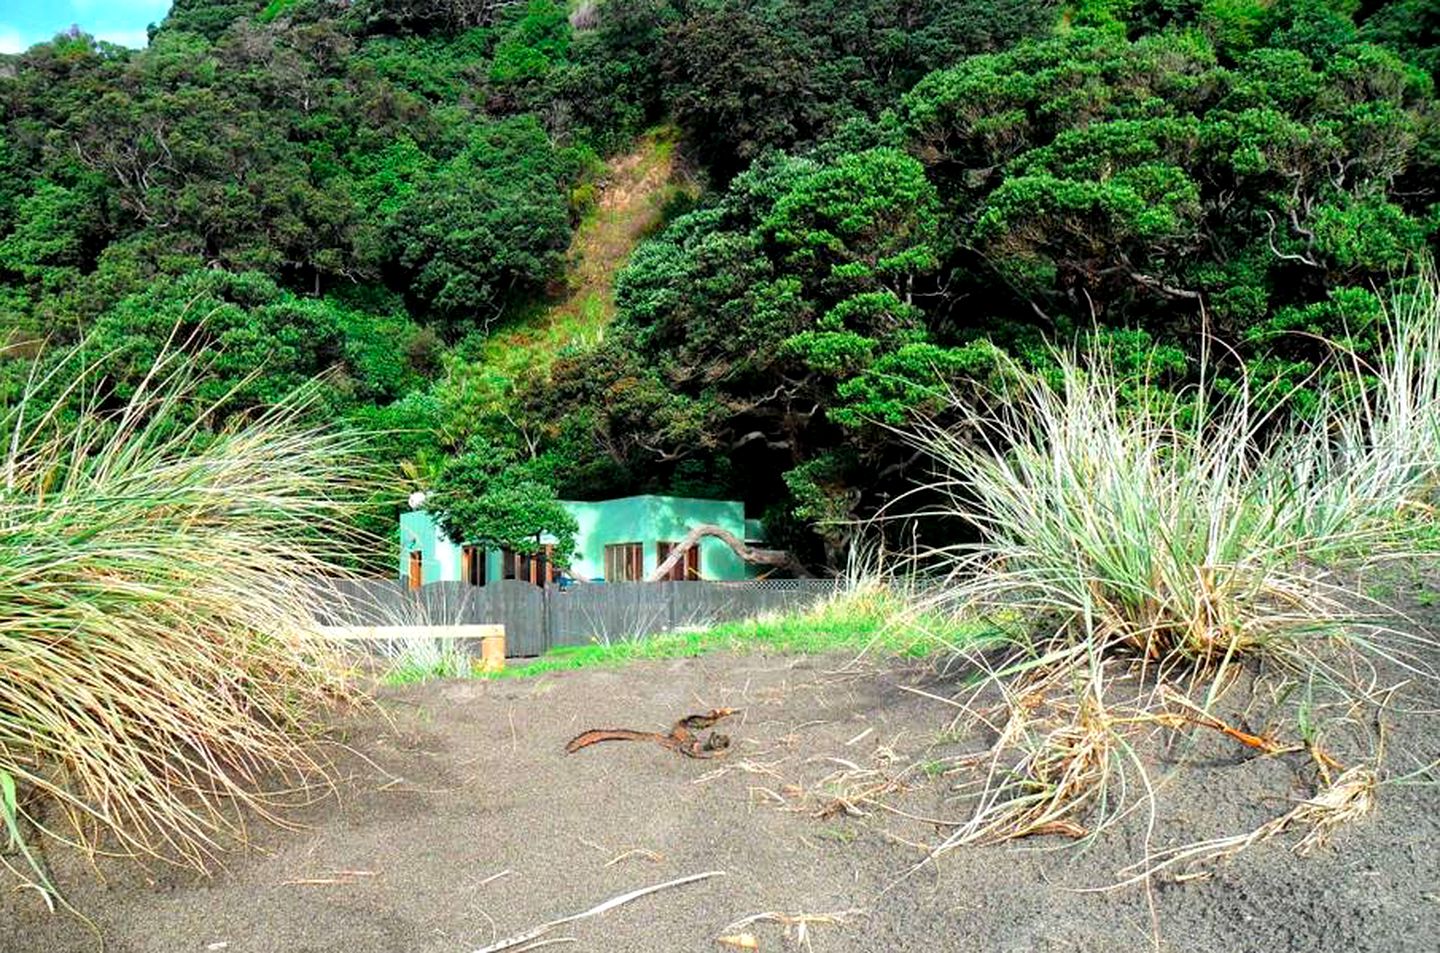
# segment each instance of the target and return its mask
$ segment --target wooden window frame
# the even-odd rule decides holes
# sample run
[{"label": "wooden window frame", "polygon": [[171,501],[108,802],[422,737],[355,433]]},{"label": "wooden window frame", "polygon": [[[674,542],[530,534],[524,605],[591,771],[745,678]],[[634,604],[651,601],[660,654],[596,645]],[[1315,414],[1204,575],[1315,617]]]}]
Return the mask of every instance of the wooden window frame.
[{"label": "wooden window frame", "polygon": [[[702,579],[701,568],[701,547],[698,542],[686,552],[685,557],[666,575],[666,581],[697,581]],[[672,549],[679,545],[679,541],[657,541],[657,568],[669,556]]]},{"label": "wooden window frame", "polygon": [[553,544],[545,544],[538,553],[524,554],[506,549],[501,552],[501,578],[507,580],[513,579],[544,587],[553,583],[555,575],[553,556]]},{"label": "wooden window frame", "polygon": [[638,541],[608,544],[604,548],[604,578],[606,582],[644,581],[644,544]]},{"label": "wooden window frame", "polygon": [[484,547],[472,545],[466,545],[461,547],[461,581],[477,587],[487,585],[487,552]]}]

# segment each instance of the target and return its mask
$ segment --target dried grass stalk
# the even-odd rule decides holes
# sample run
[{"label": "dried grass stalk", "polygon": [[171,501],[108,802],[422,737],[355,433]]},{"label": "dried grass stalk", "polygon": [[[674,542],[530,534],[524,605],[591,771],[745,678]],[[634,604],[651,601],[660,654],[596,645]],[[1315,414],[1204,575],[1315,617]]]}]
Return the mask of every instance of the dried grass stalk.
[{"label": "dried grass stalk", "polygon": [[247,811],[278,821],[277,807],[300,798],[324,771],[306,741],[317,711],[347,691],[341,667],[311,621],[314,577],[341,574],[327,553],[349,541],[342,499],[353,499],[364,442],[355,435],[310,426],[316,390],[305,390],[274,409],[215,424],[218,407],[197,397],[198,370],[179,354],[163,354],[134,395],[116,405],[94,365],[75,352],[32,381],[23,399],[0,413],[0,748],[4,817],[21,862],[1,857],[19,875],[48,888],[33,838],[53,838],[93,851],[162,859],[203,869],[228,842],[243,837]]},{"label": "dried grass stalk", "polygon": [[[1194,390],[1175,395],[1123,371],[1104,349],[1056,355],[1056,373],[1041,376],[1010,364],[1003,390],[980,402],[956,396],[951,410],[962,426],[923,425],[913,439],[937,464],[937,478],[925,489],[942,497],[941,514],[975,527],[977,540],[921,554],[945,573],[940,605],[1010,623],[998,636],[960,651],[1001,703],[978,708],[979,692],[961,706],[998,738],[970,761],[979,771],[973,816],[942,847],[1051,832],[1096,834],[1153,798],[1154,785],[1136,745],[1150,732],[1207,730],[1267,756],[1308,747],[1306,742],[1249,731],[1218,716],[1217,704],[1241,671],[1261,671],[1329,687],[1354,701],[1374,703],[1375,669],[1384,663],[1434,677],[1418,651],[1432,642],[1376,621],[1381,613],[1337,573],[1381,555],[1434,550],[1434,499],[1440,483],[1440,285],[1429,270],[1390,316],[1385,357],[1371,368],[1338,351],[1338,386],[1311,412],[1286,419],[1285,395],[1218,385],[1205,368]],[[1273,830],[1308,822],[1307,847],[1320,843],[1335,824],[1364,815],[1374,795],[1368,775],[1353,768]],[[1319,753],[1322,777],[1339,765]]]}]

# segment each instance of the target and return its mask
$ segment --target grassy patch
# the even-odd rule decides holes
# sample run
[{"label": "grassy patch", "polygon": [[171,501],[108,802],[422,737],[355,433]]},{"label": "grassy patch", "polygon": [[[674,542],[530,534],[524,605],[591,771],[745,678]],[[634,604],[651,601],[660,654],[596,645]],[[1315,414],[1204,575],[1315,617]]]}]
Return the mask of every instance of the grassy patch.
[{"label": "grassy patch", "polygon": [[568,256],[570,264],[562,297],[548,307],[534,306],[504,324],[485,340],[479,355],[481,365],[507,377],[549,365],[566,345],[598,342],[614,313],[613,287],[615,278],[637,244],[663,224],[668,210],[679,196],[693,195],[697,187],[680,176],[674,156],[678,130],[663,125],[640,138],[632,152],[612,159],[606,169],[607,184],[578,226]]},{"label": "grassy patch", "polygon": [[859,835],[854,828],[837,825],[828,825],[816,829],[812,834],[816,839],[847,847],[852,844],[858,839]]},{"label": "grassy patch", "polygon": [[505,317],[483,333],[477,332],[446,356],[445,383],[440,390],[452,416],[507,416],[517,396],[543,384],[558,357],[568,349],[598,345],[614,316],[614,281],[636,246],[699,194],[699,186],[682,171],[674,153],[679,130],[663,125],[642,136],[630,153],[612,158],[606,165],[604,190],[592,181],[583,188],[592,195],[572,240],[565,276],[547,294],[513,305]]},{"label": "grassy patch", "polygon": [[549,672],[622,664],[630,661],[682,658],[723,651],[792,654],[869,651],[917,658],[955,649],[988,636],[991,627],[940,613],[915,614],[899,597],[873,592],[843,594],[804,613],[766,616],[689,631],[662,633],[639,639],[556,649],[529,663],[515,665],[488,677],[531,677]]},{"label": "grassy patch", "polygon": [[418,684],[438,679],[469,677],[475,663],[468,655],[451,644],[441,640],[417,640],[391,647],[390,659],[379,679],[385,684],[395,686]]}]

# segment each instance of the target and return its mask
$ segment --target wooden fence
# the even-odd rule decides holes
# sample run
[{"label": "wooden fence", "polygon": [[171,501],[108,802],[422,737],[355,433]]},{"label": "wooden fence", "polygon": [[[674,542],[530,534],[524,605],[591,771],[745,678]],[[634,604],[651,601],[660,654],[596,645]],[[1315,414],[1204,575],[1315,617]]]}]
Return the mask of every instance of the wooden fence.
[{"label": "wooden fence", "polygon": [[748,582],[639,582],[574,585],[564,590],[513,580],[498,581],[479,587],[460,582],[438,582],[413,590],[390,580],[326,580],[318,584],[317,620],[326,625],[377,626],[412,625],[505,625],[508,656],[535,656],[552,648],[631,639],[690,626],[700,626],[752,617],[767,612],[800,610],[836,592],[838,584],[835,580],[768,580]]}]

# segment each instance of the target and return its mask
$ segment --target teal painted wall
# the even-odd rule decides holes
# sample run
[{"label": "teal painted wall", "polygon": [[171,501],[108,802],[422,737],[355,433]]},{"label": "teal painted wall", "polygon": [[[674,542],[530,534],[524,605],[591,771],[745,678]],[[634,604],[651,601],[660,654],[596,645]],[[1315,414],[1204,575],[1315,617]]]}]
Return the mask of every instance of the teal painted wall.
[{"label": "teal painted wall", "polygon": [[451,543],[427,513],[419,511],[401,513],[400,524],[400,550],[398,567],[399,579],[408,579],[410,553],[418,549],[422,555],[422,579],[424,583],[449,580],[458,580],[460,565],[459,547]]},{"label": "teal painted wall", "polygon": [[[648,534],[645,538],[645,571],[647,576],[658,566],[657,547],[650,544],[654,541],[680,542],[693,526],[703,523],[717,524],[743,541],[745,533],[743,505],[737,502],[650,496],[637,498],[647,501],[649,518],[647,525]],[[700,568],[702,579],[737,580],[749,578],[748,566],[720,540],[707,536],[700,541]]]},{"label": "teal painted wall", "polygon": [[[604,576],[604,548],[615,543],[642,543],[646,576],[657,568],[658,542],[680,542],[693,526],[703,523],[716,524],[744,540],[747,528],[741,502],[647,495],[595,502],[566,501],[562,504],[577,521],[576,550],[569,573],[575,578],[590,580]],[[460,545],[450,541],[424,511],[412,511],[401,514],[399,576],[407,578],[409,553],[417,548],[421,551],[424,582],[460,579]],[[752,577],[751,568],[720,540],[708,537],[700,541],[700,573],[705,580],[740,580]],[[487,554],[487,579],[500,578],[500,553],[494,549]]]}]

